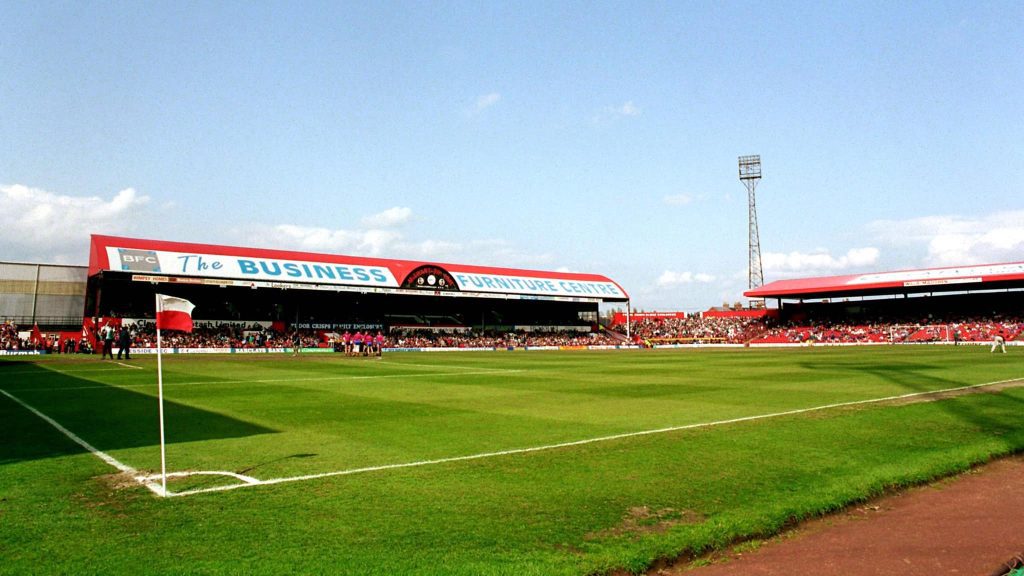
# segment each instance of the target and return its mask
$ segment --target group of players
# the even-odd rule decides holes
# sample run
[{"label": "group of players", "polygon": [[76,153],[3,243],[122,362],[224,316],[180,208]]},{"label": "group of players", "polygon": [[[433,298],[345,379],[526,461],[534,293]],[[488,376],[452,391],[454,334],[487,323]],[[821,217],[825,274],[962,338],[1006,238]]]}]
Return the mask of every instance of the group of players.
[{"label": "group of players", "polygon": [[336,349],[342,352],[347,356],[382,356],[382,352],[385,344],[385,337],[381,331],[377,331],[375,336],[368,331],[365,333],[358,331],[353,334],[346,330],[335,342]]}]

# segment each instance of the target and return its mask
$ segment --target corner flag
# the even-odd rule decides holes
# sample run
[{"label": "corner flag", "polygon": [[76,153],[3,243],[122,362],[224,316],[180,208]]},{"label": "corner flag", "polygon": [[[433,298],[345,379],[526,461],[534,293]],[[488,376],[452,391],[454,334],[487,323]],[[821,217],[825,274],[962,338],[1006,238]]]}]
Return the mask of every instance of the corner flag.
[{"label": "corner flag", "polygon": [[191,332],[193,328],[191,313],[195,306],[190,301],[180,298],[159,294],[157,294],[156,324],[157,329],[170,330],[177,330],[187,332]]},{"label": "corner flag", "polygon": [[180,298],[160,294],[156,294],[156,319],[158,394],[160,437],[161,460],[162,496],[168,496],[166,484],[166,448],[164,418],[163,386],[162,375],[162,350],[161,333],[162,329],[192,332],[193,324],[191,313],[195,306],[190,301]]}]

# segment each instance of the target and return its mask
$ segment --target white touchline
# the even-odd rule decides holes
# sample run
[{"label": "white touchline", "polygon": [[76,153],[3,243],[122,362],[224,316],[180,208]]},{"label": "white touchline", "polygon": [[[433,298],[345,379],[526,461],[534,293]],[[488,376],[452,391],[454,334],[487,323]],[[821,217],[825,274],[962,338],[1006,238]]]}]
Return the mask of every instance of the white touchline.
[{"label": "white touchline", "polygon": [[128,368],[137,369],[142,369],[142,367],[133,365],[126,364],[121,362],[114,362],[117,364]]},{"label": "white touchline", "polygon": [[[294,482],[369,472],[417,467],[558,449],[627,438],[700,428],[712,427],[800,414],[836,408],[891,401],[928,395],[940,394],[990,386],[1019,381],[1017,378],[945,389],[911,393],[880,398],[845,402],[759,415],[748,416],[718,421],[692,424],[618,434],[593,438],[547,445],[412,462],[382,465],[307,475],[263,480],[247,481],[243,484],[222,486],[176,492],[169,492],[166,496],[185,496],[197,494],[232,490],[246,487]],[[227,472],[214,472],[213,474],[233,475]]]},{"label": "white touchline", "polygon": [[[138,474],[137,470],[119,461],[108,454],[97,449],[90,444],[73,433],[51,418],[8,392],[4,390],[0,389],[1,393],[31,412],[48,423],[69,438],[84,448],[98,458],[118,470],[135,478]],[[159,483],[147,482],[142,482],[145,486],[158,495],[164,496],[163,491]]]}]

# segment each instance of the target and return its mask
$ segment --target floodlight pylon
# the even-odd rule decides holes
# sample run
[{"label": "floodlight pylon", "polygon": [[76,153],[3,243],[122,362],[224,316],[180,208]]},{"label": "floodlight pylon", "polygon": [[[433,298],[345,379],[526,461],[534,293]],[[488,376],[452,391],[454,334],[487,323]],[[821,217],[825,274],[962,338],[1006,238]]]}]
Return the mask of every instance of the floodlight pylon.
[{"label": "floodlight pylon", "polygon": [[761,160],[758,154],[738,157],[739,178],[746,188],[748,193],[749,235],[748,246],[749,250],[748,267],[748,289],[760,288],[764,283],[760,249],[759,235],[756,208],[755,190],[762,176],[761,169]]}]

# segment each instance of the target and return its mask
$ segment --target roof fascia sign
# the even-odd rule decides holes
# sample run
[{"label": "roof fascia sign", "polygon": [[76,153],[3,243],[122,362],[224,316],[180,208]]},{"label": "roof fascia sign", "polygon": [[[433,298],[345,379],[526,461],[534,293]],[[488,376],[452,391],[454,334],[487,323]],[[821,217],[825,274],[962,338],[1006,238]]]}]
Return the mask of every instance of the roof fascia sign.
[{"label": "roof fascia sign", "polygon": [[[339,259],[323,261],[263,257],[248,255],[243,256],[205,252],[185,252],[123,247],[109,243],[104,248],[109,270],[141,273],[254,281],[308,282],[326,285],[398,288],[402,284],[389,266],[350,262]],[[454,279],[460,291],[472,292],[545,296],[561,296],[624,300],[629,297],[613,282],[564,277],[517,274],[515,270],[494,269],[485,273],[478,266],[464,272],[455,266],[447,266],[446,270]]]}]

